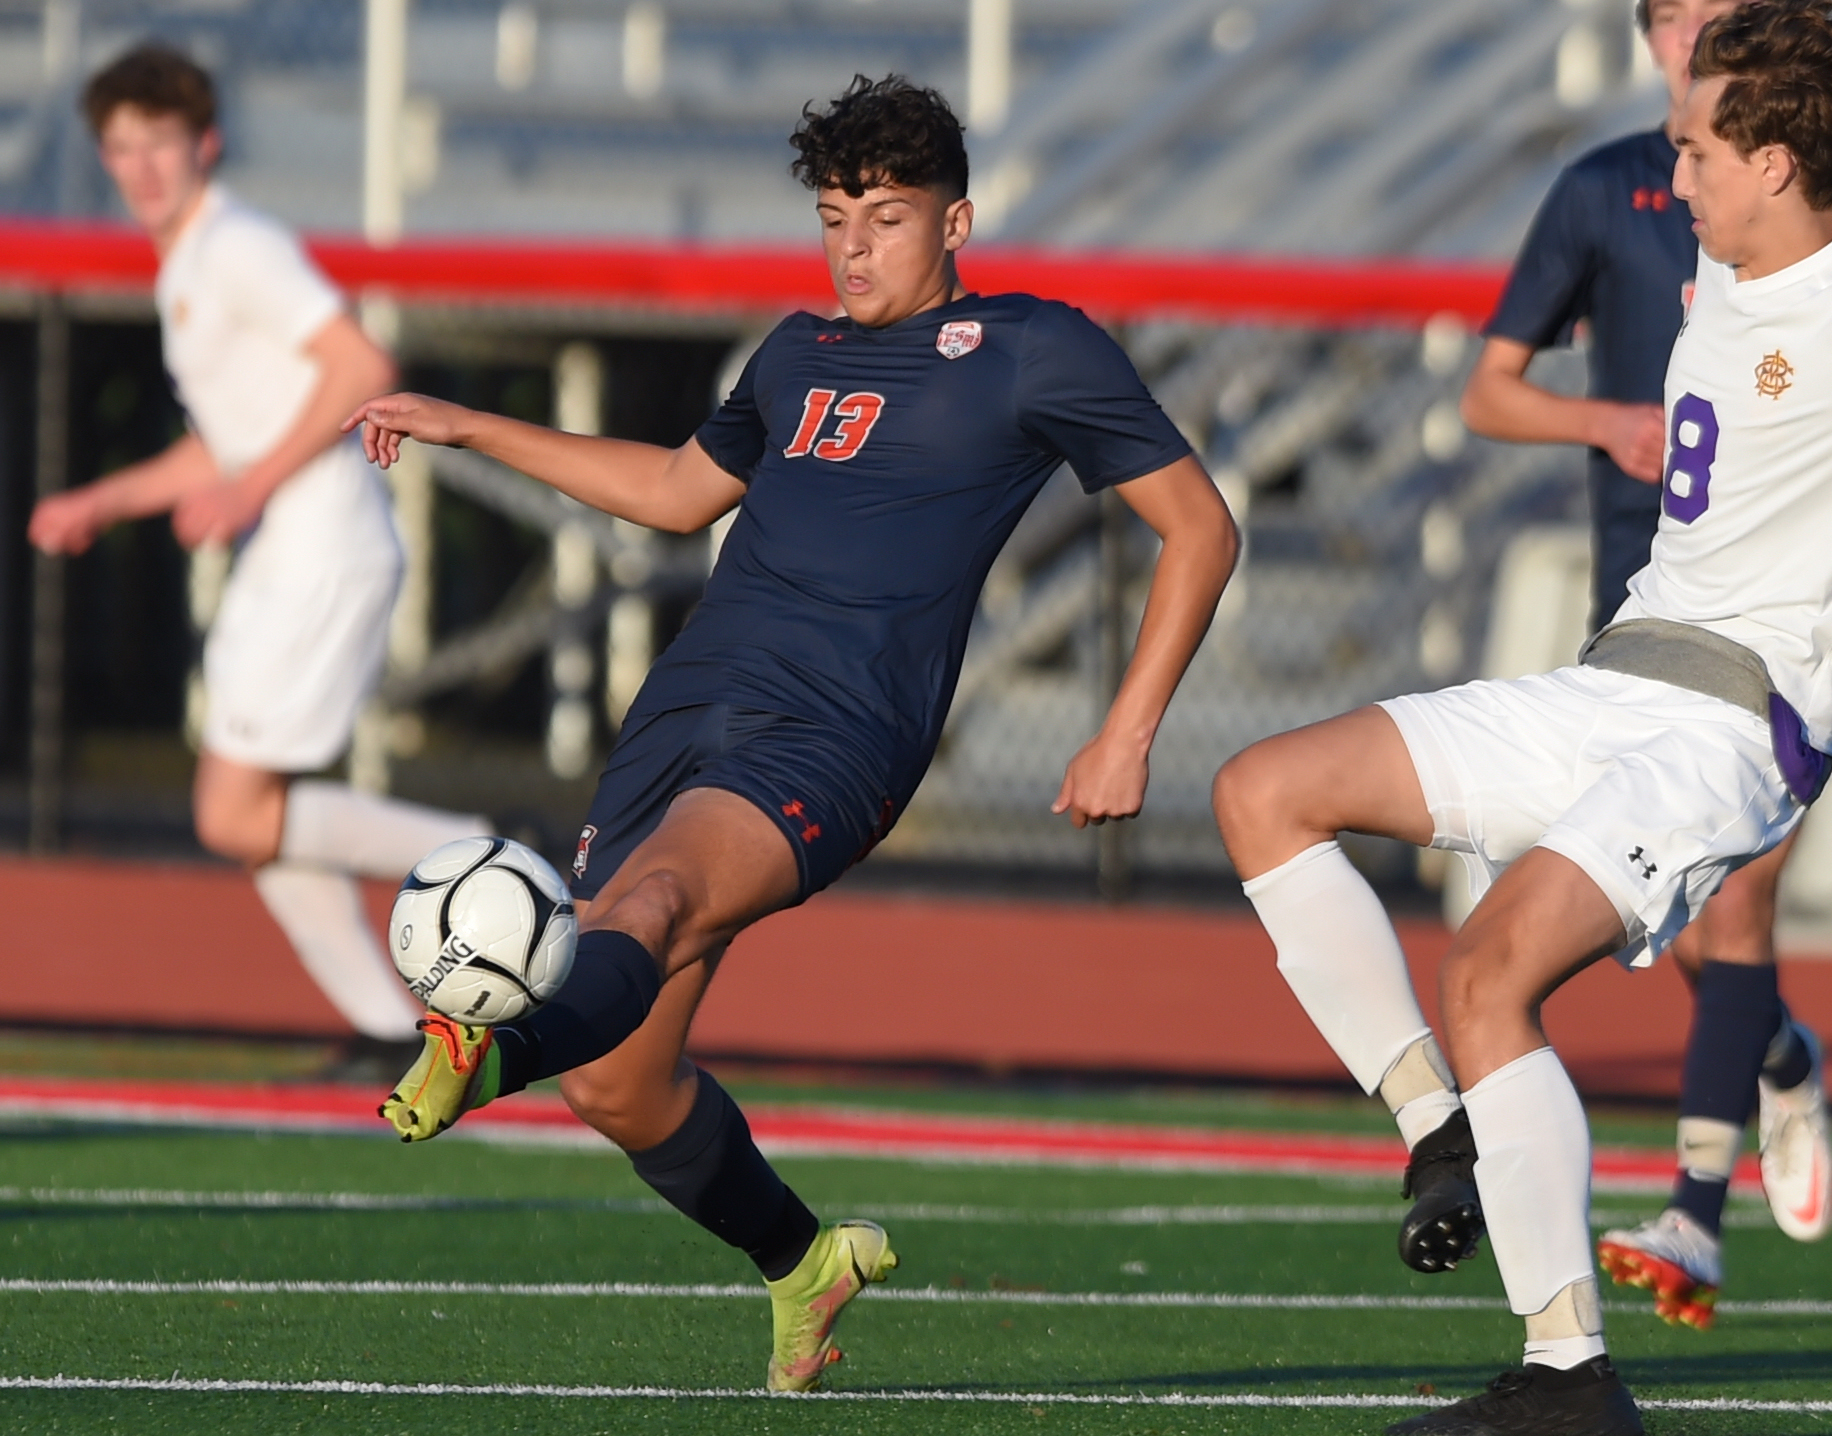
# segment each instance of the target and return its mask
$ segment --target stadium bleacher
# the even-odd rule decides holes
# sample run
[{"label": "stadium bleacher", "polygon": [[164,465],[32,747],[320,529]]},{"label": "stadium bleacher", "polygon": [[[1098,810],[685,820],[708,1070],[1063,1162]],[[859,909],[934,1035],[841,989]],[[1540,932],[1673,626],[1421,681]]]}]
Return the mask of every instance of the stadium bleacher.
[{"label": "stadium bleacher", "polygon": [[[1658,114],[1658,89],[1634,65],[1627,5],[1366,0],[1083,0],[1014,10],[1008,101],[969,95],[981,242],[1103,251],[1504,259],[1561,157]],[[1150,815],[1128,835],[1124,864],[1135,872],[1214,872],[1224,862],[1207,813],[1206,785],[1218,759],[1265,733],[1389,693],[1473,674],[1485,639],[1490,579],[1503,546],[1521,525],[1569,522],[1582,512],[1576,454],[1492,446],[1464,435],[1453,402],[1472,348],[1467,316],[1402,328],[1269,326],[1244,313],[1239,323],[1134,320],[1120,334],[1248,522],[1248,563],[1160,736]],[[627,7],[419,0],[410,8],[402,162],[408,237],[474,234],[716,243],[804,238],[807,200],[786,174],[783,131],[806,99],[836,91],[856,71],[903,70],[961,99],[969,70],[966,0],[644,1]],[[105,216],[110,200],[70,102],[80,73],[134,37],[153,32],[188,44],[222,73],[229,147],[223,177],[251,200],[310,230],[353,232],[361,223],[364,8],[355,0],[165,6],[145,0],[49,0],[0,10],[0,208],[21,215]],[[1063,761],[1089,727],[1102,691],[1101,574],[1107,572],[1108,628],[1125,632],[1148,548],[1124,520],[1109,526],[1104,570],[1098,516],[1063,478],[1030,516],[990,582],[950,736],[923,792],[885,856],[1077,869],[1093,858],[1092,841],[1046,816]],[[461,351],[547,366],[569,337],[605,342],[633,328],[725,345],[755,333],[754,313],[679,320],[591,311],[489,316],[460,307],[405,309],[400,339],[416,361],[442,364]],[[1582,358],[1568,353],[1545,361],[1563,386],[1582,384]],[[1369,853],[1396,872],[1401,853]]]}]

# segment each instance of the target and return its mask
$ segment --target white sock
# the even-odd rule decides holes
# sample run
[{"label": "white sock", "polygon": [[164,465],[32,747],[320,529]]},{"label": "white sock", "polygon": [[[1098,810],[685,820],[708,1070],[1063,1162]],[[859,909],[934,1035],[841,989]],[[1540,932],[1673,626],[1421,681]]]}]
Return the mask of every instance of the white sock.
[{"label": "white sock", "polygon": [[1393,1115],[1409,1151],[1424,1137],[1435,1131],[1462,1107],[1461,1096],[1455,1091],[1448,1088],[1415,1099],[1395,1109]]},{"label": "white sock", "polygon": [[[1567,1368],[1604,1352],[1599,1306],[1582,1292],[1584,1282],[1594,1291],[1589,1222],[1590,1139],[1583,1105],[1551,1047],[1539,1048],[1492,1073],[1463,1094],[1479,1157],[1474,1169],[1491,1245],[1513,1312],[1529,1318],[1529,1359]],[[1572,1296],[1577,1324],[1547,1320],[1560,1310],[1553,1303]]]},{"label": "white sock", "polygon": [[253,875],[258,894],[294,948],[302,964],[332,1004],[360,1034],[385,1040],[400,1040],[415,1036],[415,1024],[426,1012],[414,1001],[369,925],[356,882],[346,873],[277,861],[257,869]]},{"label": "white sock", "polygon": [[280,851],[280,860],[398,881],[427,853],[449,841],[494,832],[488,820],[478,815],[460,815],[409,802],[358,791],[346,785],[314,780],[297,780],[289,786]]},{"label": "white sock", "polygon": [[1430,1034],[1414,994],[1402,950],[1380,900],[1333,840],[1313,847],[1242,886],[1275,944],[1278,968],[1314,1025],[1370,1096],[1411,1045]]}]

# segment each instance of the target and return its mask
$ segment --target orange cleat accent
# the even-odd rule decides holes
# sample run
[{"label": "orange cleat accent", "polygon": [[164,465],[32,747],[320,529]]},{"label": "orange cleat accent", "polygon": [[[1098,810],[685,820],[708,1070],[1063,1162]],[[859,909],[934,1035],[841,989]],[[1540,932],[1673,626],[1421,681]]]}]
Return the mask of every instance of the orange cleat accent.
[{"label": "orange cleat accent", "polygon": [[1718,1287],[1699,1281],[1679,1265],[1637,1248],[1605,1240],[1598,1244],[1599,1263],[1616,1284],[1653,1291],[1656,1314],[1671,1324],[1689,1326],[1701,1331],[1708,1330],[1714,1322]]}]

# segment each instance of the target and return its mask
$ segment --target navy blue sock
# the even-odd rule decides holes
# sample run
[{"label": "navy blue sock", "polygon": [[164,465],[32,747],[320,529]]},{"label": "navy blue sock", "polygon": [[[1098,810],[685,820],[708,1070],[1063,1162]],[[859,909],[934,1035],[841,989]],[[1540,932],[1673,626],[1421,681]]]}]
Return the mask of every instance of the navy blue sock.
[{"label": "navy blue sock", "polygon": [[710,1075],[700,1069],[695,1103],[679,1129],[654,1147],[629,1154],[636,1173],[675,1208],[725,1242],[746,1252],[769,1281],[788,1275],[806,1253],[819,1230],[818,1219],[776,1173],[758,1149],[738,1105]]},{"label": "navy blue sock", "polygon": [[1811,1052],[1799,1029],[1795,1026],[1787,1009],[1783,1005],[1780,1028],[1770,1045],[1761,1073],[1776,1087],[1783,1090],[1796,1087],[1807,1080],[1812,1071]]},{"label": "navy blue sock", "polygon": [[495,1044],[501,1055],[499,1096],[522,1090],[535,1080],[565,1073],[599,1058],[618,1046],[642,1024],[660,991],[661,979],[657,961],[637,939],[622,932],[595,930],[579,934],[574,967],[558,993],[529,1017],[495,1028]]},{"label": "navy blue sock", "polygon": [[[1701,964],[1695,991],[1695,1013],[1683,1070],[1680,1117],[1701,1117],[1744,1127],[1755,1107],[1757,1078],[1780,1023],[1781,1009],[1775,968],[1771,965],[1752,966],[1707,960]],[[1679,1171],[1669,1204],[1683,1209],[1714,1235],[1719,1231],[1728,1182]]]}]

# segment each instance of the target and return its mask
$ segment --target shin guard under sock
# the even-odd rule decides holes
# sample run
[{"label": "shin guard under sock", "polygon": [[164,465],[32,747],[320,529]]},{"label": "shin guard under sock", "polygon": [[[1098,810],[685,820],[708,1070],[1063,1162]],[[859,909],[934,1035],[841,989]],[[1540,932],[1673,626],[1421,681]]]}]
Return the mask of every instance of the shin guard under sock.
[{"label": "shin guard under sock", "polygon": [[1318,1030],[1366,1092],[1373,1095],[1409,1048],[1430,1034],[1414,993],[1405,959],[1389,919],[1376,894],[1334,841],[1318,844],[1242,885],[1276,947],[1278,969]]},{"label": "shin guard under sock", "polygon": [[595,930],[580,934],[573,969],[557,994],[528,1018],[495,1028],[495,1046],[501,1052],[497,1096],[519,1091],[535,1080],[561,1074],[592,1062],[617,1047],[643,1023],[658,996],[662,980],[656,960],[638,940],[623,932]]},{"label": "shin guard under sock", "polygon": [[[1529,1319],[1528,1340],[1545,1364],[1569,1366],[1604,1352],[1600,1331],[1564,1330],[1562,1323],[1546,1324],[1564,1309],[1556,1304],[1569,1288],[1580,1291],[1585,1283],[1594,1283],[1588,1215],[1591,1156],[1588,1128],[1581,1102],[1551,1047],[1528,1053],[1492,1073],[1462,1094],[1480,1156],[1475,1169],[1492,1248],[1513,1312]],[[1592,1298],[1579,1303],[1580,1314],[1588,1317]]]},{"label": "shin guard under sock", "polygon": [[819,1232],[819,1221],[762,1156],[737,1105],[711,1076],[700,1069],[696,1099],[682,1126],[657,1146],[629,1154],[636,1173],[677,1210],[725,1242],[748,1253],[766,1280],[778,1280],[793,1271]]},{"label": "shin guard under sock", "polygon": [[1695,1013],[1682,1076],[1679,1167],[1669,1205],[1685,1211],[1706,1230],[1717,1235],[1741,1133],[1755,1106],[1757,1079],[1783,1016],[1773,965],[1748,966],[1707,960],[1701,964],[1695,990]]}]

